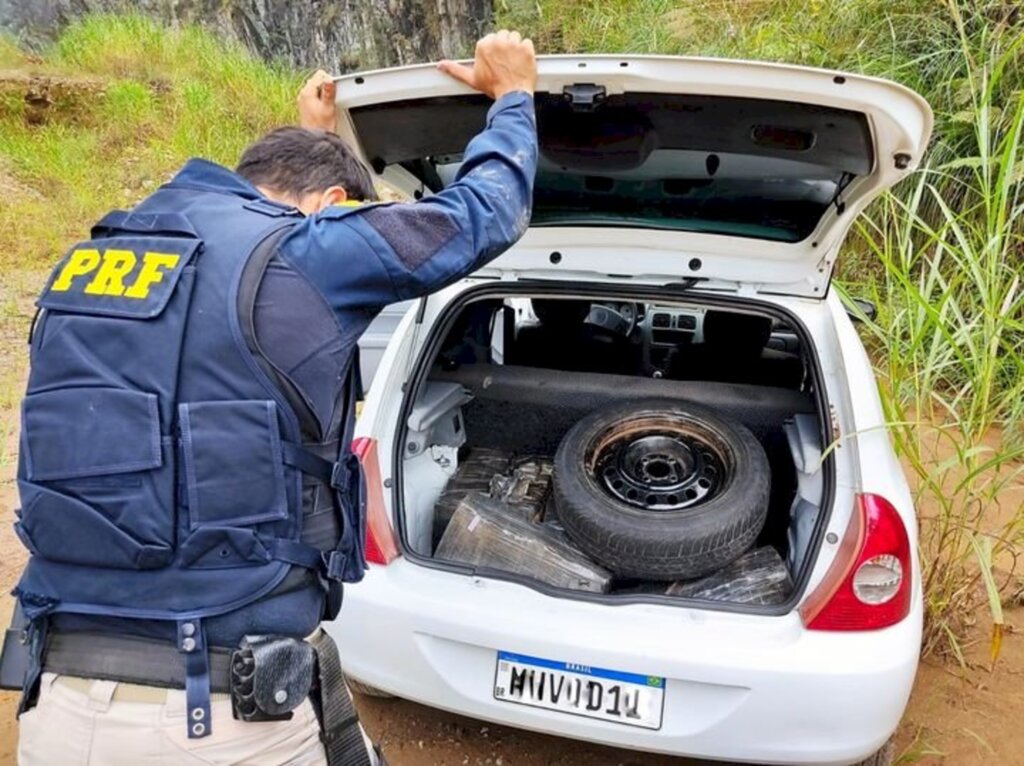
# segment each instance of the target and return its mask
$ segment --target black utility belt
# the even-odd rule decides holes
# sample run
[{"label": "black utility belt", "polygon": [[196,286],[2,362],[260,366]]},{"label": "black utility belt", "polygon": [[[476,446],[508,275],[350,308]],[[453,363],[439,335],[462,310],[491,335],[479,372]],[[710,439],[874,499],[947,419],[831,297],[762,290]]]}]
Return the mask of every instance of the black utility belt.
[{"label": "black utility belt", "polygon": [[[314,682],[316,655],[312,645],[296,638],[275,636],[246,636],[236,650],[209,648],[210,692],[231,694],[234,718],[246,721],[287,720],[295,708],[310,695]],[[177,647],[168,643],[143,638],[95,633],[54,633],[49,634],[43,661],[43,670],[57,674],[174,689],[186,689],[186,671]]]},{"label": "black utility belt", "polygon": [[[386,764],[382,757],[367,750],[357,714],[347,687],[336,647],[329,635],[320,629],[308,641],[278,636],[246,636],[235,650],[208,647],[210,692],[231,694],[234,718],[247,721],[269,721],[290,719],[293,710],[307,698],[311,699],[319,720],[328,764],[332,766],[366,766]],[[44,671],[56,674],[186,690],[186,673],[177,647],[168,643],[144,638],[94,633],[69,633],[51,632],[47,637],[42,664]]]},{"label": "black utility belt", "polygon": [[[177,647],[170,643],[150,639],[101,633],[81,632],[70,633],[50,631],[47,635],[42,661],[43,671],[56,674],[181,690],[186,689],[186,672]],[[232,649],[209,648],[211,693],[230,693],[230,672]]]}]

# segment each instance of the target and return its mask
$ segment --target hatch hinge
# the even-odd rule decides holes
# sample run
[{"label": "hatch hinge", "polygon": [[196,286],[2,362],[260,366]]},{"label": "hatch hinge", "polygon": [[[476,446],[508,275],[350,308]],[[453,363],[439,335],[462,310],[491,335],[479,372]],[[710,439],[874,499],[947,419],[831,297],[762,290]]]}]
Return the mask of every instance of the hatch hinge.
[{"label": "hatch hinge", "polygon": [[591,83],[578,83],[564,86],[562,98],[571,104],[573,110],[583,112],[592,111],[605,100],[607,93],[606,86]]}]

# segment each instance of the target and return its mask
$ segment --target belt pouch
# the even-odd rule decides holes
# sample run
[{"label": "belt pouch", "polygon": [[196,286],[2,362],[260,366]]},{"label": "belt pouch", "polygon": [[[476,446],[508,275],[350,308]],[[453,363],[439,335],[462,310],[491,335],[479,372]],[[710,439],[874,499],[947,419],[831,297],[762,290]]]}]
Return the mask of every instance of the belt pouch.
[{"label": "belt pouch", "polygon": [[246,636],[233,654],[231,664],[231,695],[233,715],[236,719],[246,721],[273,721],[291,719],[295,708],[308,698],[312,684],[315,660],[313,646],[295,638],[272,636]]}]

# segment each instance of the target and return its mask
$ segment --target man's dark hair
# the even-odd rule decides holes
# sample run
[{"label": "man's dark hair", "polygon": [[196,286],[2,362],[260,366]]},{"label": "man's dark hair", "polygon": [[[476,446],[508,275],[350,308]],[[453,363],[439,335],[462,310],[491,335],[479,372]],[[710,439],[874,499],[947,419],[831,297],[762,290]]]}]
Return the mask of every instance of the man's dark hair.
[{"label": "man's dark hair", "polygon": [[342,186],[351,200],[372,201],[378,199],[369,173],[345,142],[333,133],[296,127],[284,127],[275,130],[249,146],[243,153],[236,171],[251,183],[297,199],[311,192],[321,192],[332,186]]}]

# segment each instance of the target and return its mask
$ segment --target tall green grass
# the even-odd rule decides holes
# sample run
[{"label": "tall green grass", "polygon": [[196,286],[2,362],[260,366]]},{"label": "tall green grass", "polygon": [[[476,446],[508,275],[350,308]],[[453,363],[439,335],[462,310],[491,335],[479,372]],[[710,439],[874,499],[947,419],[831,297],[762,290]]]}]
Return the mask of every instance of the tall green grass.
[{"label": "tall green grass", "polygon": [[992,624],[992,657],[997,658],[1002,632],[1001,600],[1015,585],[1014,570],[1024,542],[1024,510],[1000,503],[1024,483],[1024,439],[1021,432],[1024,389],[1024,91],[1016,88],[1006,96],[1006,78],[1019,72],[1024,36],[968,23],[953,6],[953,22],[958,33],[958,47],[947,51],[948,76],[967,102],[954,118],[971,130],[939,136],[927,166],[909,184],[881,199],[859,223],[860,243],[882,264],[882,276],[870,286],[881,309],[878,321],[868,324],[895,443],[916,480],[924,552],[927,623],[925,650],[946,649],[960,656],[961,641],[981,605],[988,604]]},{"label": "tall green grass", "polygon": [[840,290],[873,298],[880,308],[877,322],[863,322],[864,338],[875,362],[892,437],[915,489],[920,519],[927,611],[925,649],[960,655],[971,625],[988,612],[997,654],[1003,599],[1022,586],[1015,567],[1023,545],[1024,508],[1009,506],[1024,478],[1024,200],[1024,8],[1004,0],[809,0],[718,0],[685,4],[663,0],[499,0],[502,24],[524,28],[543,50],[604,51],[706,55],[773,60],[858,71],[897,80],[923,93],[936,111],[936,133],[926,166],[872,206],[858,224],[840,264]]}]

